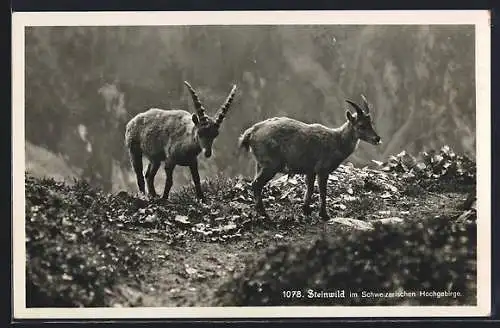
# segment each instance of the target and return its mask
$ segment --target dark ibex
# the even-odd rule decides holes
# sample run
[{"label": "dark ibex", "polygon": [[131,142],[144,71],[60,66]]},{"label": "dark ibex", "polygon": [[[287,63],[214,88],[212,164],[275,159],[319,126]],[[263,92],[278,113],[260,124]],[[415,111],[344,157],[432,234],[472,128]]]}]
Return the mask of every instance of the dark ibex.
[{"label": "dark ibex", "polygon": [[137,115],[129,121],[126,127],[125,141],[136,176],[139,191],[145,194],[145,188],[142,159],[143,155],[150,160],[145,175],[148,192],[150,196],[156,196],[154,184],[154,179],[161,163],[165,162],[166,181],[162,198],[167,199],[172,185],[172,177],[175,166],[189,166],[195,187],[196,195],[201,201],[205,199],[201,188],[197,157],[200,152],[204,152],[205,157],[209,158],[212,154],[212,147],[214,140],[218,135],[220,126],[234,98],[237,85],[233,85],[230,93],[216,115],[212,117],[207,115],[205,109],[195,91],[188,82],[184,82],[190,93],[197,113],[192,114],[183,110],[165,110],[153,108]]},{"label": "dark ibex", "polygon": [[278,172],[292,174],[304,174],[307,188],[304,198],[303,213],[308,216],[311,212],[310,206],[316,175],[318,180],[320,195],[320,216],[326,219],[328,215],[326,207],[326,193],[328,176],[333,171],[354,151],[360,139],[377,146],[382,140],[375,131],[372,122],[369,112],[369,106],[366,99],[362,94],[362,108],[349,99],[345,101],[355,109],[356,114],[346,111],[347,122],[337,128],[329,128],[320,124],[309,124],[285,117],[271,118],[257,123],[248,129],[240,136],[239,143],[240,147],[248,151],[250,149],[256,162],[256,174],[252,183],[252,187],[256,203],[256,209],[259,214],[266,216],[262,198],[262,189]]}]

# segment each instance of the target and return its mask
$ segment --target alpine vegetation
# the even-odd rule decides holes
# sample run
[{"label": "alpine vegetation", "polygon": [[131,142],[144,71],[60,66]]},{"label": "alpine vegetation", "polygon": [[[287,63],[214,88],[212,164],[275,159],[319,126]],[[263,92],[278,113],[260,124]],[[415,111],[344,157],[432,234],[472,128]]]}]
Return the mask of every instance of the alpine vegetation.
[{"label": "alpine vegetation", "polygon": [[305,215],[309,215],[312,211],[310,207],[315,181],[317,175],[320,195],[320,217],[327,219],[328,215],[326,207],[326,193],[328,177],[346,158],[352,154],[360,140],[376,145],[381,144],[381,139],[375,131],[369,111],[369,104],[362,94],[362,107],[350,100],[345,101],[355,109],[356,113],[352,114],[348,109],[346,113],[347,121],[341,126],[337,128],[329,128],[320,124],[309,124],[286,117],[275,117],[256,123],[242,134],[239,140],[239,146],[246,150],[250,150],[256,162],[256,173],[252,185],[257,211],[260,215],[267,216],[262,199],[262,189],[277,173],[304,174],[306,178],[306,190],[302,209]]},{"label": "alpine vegetation", "polygon": [[177,165],[189,167],[195,187],[196,195],[201,201],[205,200],[201,187],[197,158],[198,154],[202,151],[207,159],[211,156],[214,139],[218,136],[221,124],[234,98],[236,91],[236,85],[234,85],[225,101],[221,106],[214,117],[208,116],[205,109],[196,92],[189,83],[184,82],[192,97],[196,112],[192,114],[188,111],[175,109],[167,110],[153,108],[138,114],[126,124],[125,141],[137,180],[137,184],[140,192],[145,193],[142,156],[148,157],[149,163],[145,175],[148,193],[152,197],[157,196],[154,185],[154,179],[161,164],[163,161],[166,177],[163,198],[167,200],[172,184],[172,177],[174,169]]}]

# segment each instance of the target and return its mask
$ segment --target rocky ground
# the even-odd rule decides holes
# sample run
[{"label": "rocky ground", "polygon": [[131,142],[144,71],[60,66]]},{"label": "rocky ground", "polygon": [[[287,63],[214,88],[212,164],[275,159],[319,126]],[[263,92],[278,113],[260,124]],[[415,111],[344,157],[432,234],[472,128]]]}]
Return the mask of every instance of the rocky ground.
[{"label": "rocky ground", "polygon": [[[476,216],[475,203],[476,167],[474,162],[444,146],[438,151],[411,156],[404,152],[392,157],[385,163],[375,163],[370,167],[356,168],[348,164],[340,166],[329,178],[328,203],[331,220],[325,221],[318,218],[318,193],[314,197],[314,213],[305,218],[300,209],[304,190],[302,176],[281,176],[269,183],[265,190],[269,219],[257,216],[254,209],[249,179],[219,176],[208,179],[204,184],[208,201],[204,204],[198,202],[190,186],[173,194],[168,202],[125,193],[105,194],[80,181],[70,184],[26,175],[26,219],[27,307],[128,306],[177,306],[314,304],[318,305],[391,304],[474,304],[476,285]],[[358,293],[358,297],[332,298],[307,298],[308,289],[319,291],[342,291]],[[395,296],[400,292],[422,291],[459,292],[453,296]],[[359,297],[364,292],[391,292],[393,297]]]}]

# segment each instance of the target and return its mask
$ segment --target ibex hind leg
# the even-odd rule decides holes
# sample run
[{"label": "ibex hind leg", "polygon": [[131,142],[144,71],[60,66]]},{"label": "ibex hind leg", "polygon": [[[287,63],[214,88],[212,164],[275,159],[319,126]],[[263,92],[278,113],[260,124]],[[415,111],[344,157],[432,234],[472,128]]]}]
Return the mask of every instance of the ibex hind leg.
[{"label": "ibex hind leg", "polygon": [[151,160],[149,164],[148,165],[146,172],[146,181],[148,192],[150,197],[156,197],[157,195],[154,184],[154,180],[157,173],[160,167],[161,163],[162,162],[158,161]]},{"label": "ibex hind leg", "polygon": [[278,168],[268,168],[260,166],[258,171],[252,183],[252,187],[256,204],[256,210],[259,215],[267,216],[263,203],[262,198],[262,192],[263,188],[266,184],[268,182],[272,179],[279,170]]},{"label": "ibex hind leg", "polygon": [[129,153],[132,166],[136,175],[137,184],[140,192],[144,194],[145,192],[145,183],[143,173],[142,151],[141,151],[139,147],[134,147],[134,145],[132,145],[129,149]]},{"label": "ibex hind leg", "polygon": [[255,177],[258,175],[261,170],[261,166],[257,161],[255,164]]}]

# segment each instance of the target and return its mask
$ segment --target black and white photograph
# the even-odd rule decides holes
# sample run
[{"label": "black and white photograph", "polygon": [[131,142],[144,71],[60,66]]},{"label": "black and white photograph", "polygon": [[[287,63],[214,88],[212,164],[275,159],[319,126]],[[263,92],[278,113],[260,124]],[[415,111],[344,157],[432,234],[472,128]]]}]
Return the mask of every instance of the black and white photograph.
[{"label": "black and white photograph", "polygon": [[490,314],[490,29],[488,11],[385,11],[229,12],[106,12],[13,13],[13,273],[14,317],[19,318],[148,318],[480,316]]}]

